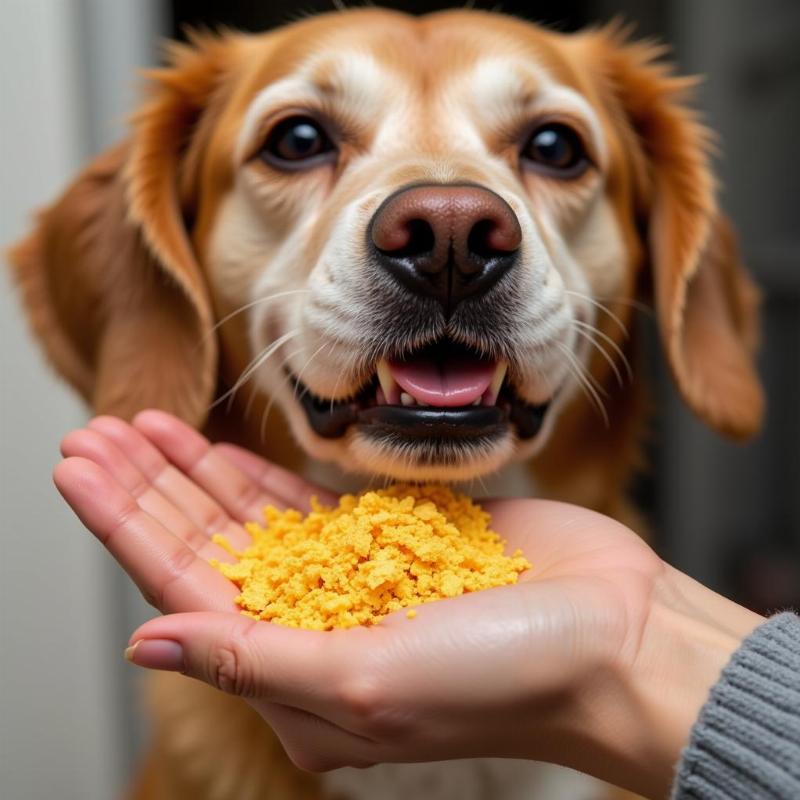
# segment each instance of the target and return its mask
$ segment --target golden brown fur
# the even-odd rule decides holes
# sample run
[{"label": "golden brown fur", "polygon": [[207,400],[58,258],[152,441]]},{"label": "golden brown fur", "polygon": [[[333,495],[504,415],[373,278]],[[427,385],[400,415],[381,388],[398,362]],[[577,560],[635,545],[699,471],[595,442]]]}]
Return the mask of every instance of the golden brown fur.
[{"label": "golden brown fur", "polygon": [[[597,329],[636,365],[638,356],[631,303],[635,298],[654,307],[665,356],[684,400],[699,417],[724,434],[743,439],[758,429],[764,403],[752,360],[756,339],[756,293],[739,262],[731,229],[718,210],[709,163],[709,134],[684,103],[691,82],[674,76],[657,59],[661,51],[648,44],[630,44],[615,27],[566,36],[495,15],[467,11],[433,15],[417,20],[388,12],[371,10],[321,16],[266,35],[199,36],[169,51],[169,67],[149,72],[148,97],[133,118],[130,139],[95,159],[56,203],[41,213],[34,231],[10,253],[14,272],[32,328],[56,370],[71,383],[95,411],[129,417],[147,406],[165,408],[210,433],[259,448],[259,418],[269,399],[257,391],[249,416],[239,396],[230,415],[218,407],[208,414],[217,389],[232,384],[253,355],[242,314],[215,331],[213,324],[236,306],[213,287],[220,278],[210,256],[221,212],[236,180],[234,150],[244,114],[258,91],[290,72],[323,41],[335,36],[336,48],[367,47],[387,70],[404,73],[425,68],[446,72],[477,60],[486,49],[530,51],[559,82],[585,97],[599,119],[608,154],[603,195],[612,210],[625,255],[614,296],[596,296],[611,312],[597,315]],[[155,747],[135,793],[140,798],[297,798],[322,796],[317,780],[291,769],[272,738],[243,704],[193,683],[168,675],[157,682]],[[605,392],[609,424],[603,427],[584,395],[575,394],[531,466],[543,495],[579,503],[630,521],[636,519],[624,496],[633,471],[640,465],[639,447],[648,406],[639,380],[620,387],[608,360],[595,351],[588,369]],[[274,408],[263,452],[271,458],[300,468],[302,456]],[[309,246],[321,251],[329,231],[331,209],[321,215]],[[448,147],[432,130],[419,138],[420,151],[435,155]],[[293,225],[292,206],[278,203],[272,208],[275,230]],[[413,166],[391,177],[395,185],[417,177]],[[370,130],[355,133],[352,147],[369,147]],[[433,89],[421,78],[428,104],[439,102]],[[356,181],[341,202],[357,197],[362,188]],[[572,200],[564,193],[550,200],[568,208]],[[230,282],[252,280],[252,274],[229,275]],[[352,155],[343,149],[341,170]],[[615,318],[634,333],[627,337]]]}]

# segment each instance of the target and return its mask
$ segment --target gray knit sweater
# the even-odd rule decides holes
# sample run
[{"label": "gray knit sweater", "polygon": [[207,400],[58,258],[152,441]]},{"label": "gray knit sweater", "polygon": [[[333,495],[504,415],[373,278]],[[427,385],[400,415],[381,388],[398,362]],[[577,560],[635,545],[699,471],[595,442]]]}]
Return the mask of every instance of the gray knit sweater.
[{"label": "gray knit sweater", "polygon": [[760,625],[743,643],[722,672],[695,724],[678,768],[672,800],[800,800],[800,616],[783,612]]}]

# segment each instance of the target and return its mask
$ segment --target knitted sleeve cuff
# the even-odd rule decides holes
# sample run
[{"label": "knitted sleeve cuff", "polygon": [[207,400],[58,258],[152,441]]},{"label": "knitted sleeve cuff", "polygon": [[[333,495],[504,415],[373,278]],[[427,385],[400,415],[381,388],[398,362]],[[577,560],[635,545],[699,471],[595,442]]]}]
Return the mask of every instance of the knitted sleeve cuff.
[{"label": "knitted sleeve cuff", "polygon": [[782,613],[771,618],[760,626],[743,642],[721,674],[694,726],[678,767],[672,796],[674,800],[788,800],[800,798],[800,618],[792,613]]}]

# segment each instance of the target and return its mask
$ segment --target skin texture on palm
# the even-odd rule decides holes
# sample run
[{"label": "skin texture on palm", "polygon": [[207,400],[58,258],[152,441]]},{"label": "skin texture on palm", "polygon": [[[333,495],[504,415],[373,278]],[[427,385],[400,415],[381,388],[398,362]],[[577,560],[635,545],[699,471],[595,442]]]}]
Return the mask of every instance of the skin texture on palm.
[{"label": "skin texture on palm", "polygon": [[727,658],[761,618],[717,596],[664,564],[640,538],[616,521],[575,506],[539,500],[492,500],[483,504],[511,551],[520,548],[534,565],[517,584],[419,606],[414,621],[398,611],[376,626],[320,633],[282,627],[244,618],[233,603],[238,590],[206,562],[231,557],[209,538],[219,530],[238,546],[248,541],[242,523],[258,517],[265,504],[308,510],[311,495],[332,503],[336,497],[238,447],[210,442],[173,416],[153,411],[140,414],[131,425],[113,417],[99,417],[64,439],[54,480],[63,496],[164,617],[145,623],[131,636],[130,660],[144,667],[178,670],[246,700],[274,729],[291,759],[302,768],[318,772],[342,766],[486,756],[530,758],[564,764],[651,796],[663,796],[692,722]]}]

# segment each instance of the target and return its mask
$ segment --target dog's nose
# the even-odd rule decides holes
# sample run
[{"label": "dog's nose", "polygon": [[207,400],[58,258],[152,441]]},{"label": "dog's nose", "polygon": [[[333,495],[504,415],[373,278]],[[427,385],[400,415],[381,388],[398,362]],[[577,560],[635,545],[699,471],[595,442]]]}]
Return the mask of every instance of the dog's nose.
[{"label": "dog's nose", "polygon": [[485,294],[515,262],[522,238],[520,224],[512,208],[497,194],[481,186],[430,184],[401,189],[385,200],[372,219],[369,234],[379,265],[412,292],[437,299],[448,314],[464,299]]}]

